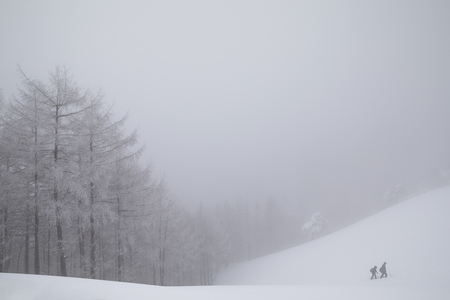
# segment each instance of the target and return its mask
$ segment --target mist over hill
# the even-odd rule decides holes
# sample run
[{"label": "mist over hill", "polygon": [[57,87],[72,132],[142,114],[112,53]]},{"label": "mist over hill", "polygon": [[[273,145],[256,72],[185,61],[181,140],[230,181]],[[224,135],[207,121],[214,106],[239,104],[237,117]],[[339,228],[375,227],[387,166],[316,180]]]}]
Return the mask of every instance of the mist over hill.
[{"label": "mist over hill", "polygon": [[[412,286],[447,286],[450,278],[448,271],[450,267],[450,222],[448,215],[450,208],[450,187],[445,187],[415,197],[393,206],[342,230],[296,247],[251,261],[232,265],[218,275],[215,284],[246,285],[366,285],[370,284]],[[388,278],[380,280],[375,283],[370,281],[369,269],[375,265],[379,268],[383,262],[387,262]]]}]

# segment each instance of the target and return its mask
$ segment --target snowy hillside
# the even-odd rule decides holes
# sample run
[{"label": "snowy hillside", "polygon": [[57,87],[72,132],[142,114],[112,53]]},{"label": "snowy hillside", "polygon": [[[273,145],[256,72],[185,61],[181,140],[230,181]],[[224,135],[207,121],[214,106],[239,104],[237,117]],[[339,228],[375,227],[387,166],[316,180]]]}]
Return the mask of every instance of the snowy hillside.
[{"label": "snowy hillside", "polygon": [[[450,211],[450,186],[414,198],[392,207],[343,230],[298,247],[272,255],[230,267],[219,275],[215,283],[221,286],[197,287],[162,287],[82,279],[16,274],[0,274],[0,299],[69,300],[88,299],[92,300],[147,299],[193,299],[197,300],[254,299],[335,299],[339,300],[364,299],[450,299],[450,219],[447,215]],[[375,265],[380,266],[383,261],[387,261],[388,279],[370,280],[369,268]]]},{"label": "snowy hillside", "polygon": [[[383,285],[411,286],[419,285],[430,286],[447,286],[450,282],[450,188],[446,187],[413,198],[383,211],[342,230],[300,246],[275,254],[229,267],[217,277],[216,284],[271,285]],[[369,269],[375,265],[379,268],[383,262],[387,262],[388,280],[370,281]]]}]

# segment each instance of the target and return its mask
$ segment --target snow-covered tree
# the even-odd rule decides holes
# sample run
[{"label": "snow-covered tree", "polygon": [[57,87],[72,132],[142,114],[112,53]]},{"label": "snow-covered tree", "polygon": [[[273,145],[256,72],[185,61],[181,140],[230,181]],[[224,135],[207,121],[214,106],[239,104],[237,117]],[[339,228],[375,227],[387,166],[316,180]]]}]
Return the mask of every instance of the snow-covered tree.
[{"label": "snow-covered tree", "polygon": [[195,256],[198,273],[200,276],[200,284],[205,285],[210,285],[213,283],[215,276],[221,268],[227,264],[230,250],[230,242],[229,237],[222,223],[210,212],[205,211],[201,206],[194,217],[196,237]]},{"label": "snow-covered tree", "polygon": [[[55,213],[55,221],[57,236],[57,243],[60,271],[61,276],[67,276],[66,253],[63,234],[63,223],[70,218],[72,205],[71,200],[75,192],[80,188],[76,186],[77,180],[73,177],[77,176],[71,171],[76,167],[76,162],[74,152],[75,134],[73,124],[73,118],[86,109],[86,92],[81,90],[73,80],[66,69],[57,66],[54,71],[49,74],[49,84],[36,84],[30,80],[29,81],[35,88],[36,93],[40,93],[45,112],[45,117],[49,120],[45,129],[50,135],[53,143],[51,151],[52,159],[47,175],[52,184],[52,203]],[[28,78],[24,73],[24,79]]]},{"label": "snow-covered tree", "polygon": [[[27,186],[20,190],[26,191],[27,195],[21,198],[22,201],[26,207],[27,215],[25,219],[26,226],[25,235],[25,272],[28,273],[29,267],[28,263],[30,244],[30,234],[34,232],[33,236],[34,252],[34,273],[39,274],[41,269],[40,240],[40,215],[45,203],[44,191],[49,189],[48,181],[45,180],[44,173],[49,164],[51,141],[49,134],[45,129],[49,121],[43,106],[43,95],[39,93],[37,87],[42,88],[41,83],[35,80],[30,80],[20,69],[22,82],[19,86],[19,98],[13,97],[8,106],[4,107],[5,113],[2,119],[3,127],[3,136],[2,141],[8,151],[3,151],[3,158],[8,157],[13,169],[17,170],[20,174],[18,180],[14,185],[14,189],[18,189],[21,184],[27,182]],[[33,227],[29,222],[33,214]]]},{"label": "snow-covered tree", "polygon": [[[122,197],[120,189],[127,188],[127,193],[131,193],[133,187],[137,190],[137,182],[148,179],[148,176],[141,176],[139,168],[122,167],[124,164],[135,165],[135,161],[142,150],[132,152],[131,149],[136,142],[136,132],[126,136],[124,132],[125,117],[118,121],[113,120],[111,107],[104,108],[103,97],[102,93],[90,94],[86,96],[90,104],[76,121],[78,137],[77,151],[78,155],[79,176],[78,178],[81,189],[78,194],[79,219],[79,234],[80,264],[85,265],[84,261],[85,232],[89,230],[89,273],[91,278],[97,278],[97,263],[96,258],[97,254],[98,238],[96,231],[99,224],[98,219],[106,215],[110,215],[117,210],[113,208]],[[124,176],[126,170],[135,174]],[[129,176],[134,176],[135,180],[130,183]]]},{"label": "snow-covered tree", "polygon": [[396,185],[389,188],[384,195],[382,199],[384,203],[389,205],[400,201],[405,199],[407,196],[407,192],[405,186],[401,183]]},{"label": "snow-covered tree", "polygon": [[324,218],[320,212],[315,212],[311,217],[310,221],[307,222],[303,225],[301,230],[303,234],[308,236],[310,240],[316,239],[322,235],[325,228],[328,223],[328,221]]},{"label": "snow-covered tree", "polygon": [[116,265],[117,275],[115,279],[121,281],[128,279],[131,275],[127,274],[126,267],[126,259],[127,253],[130,258],[128,265],[129,270],[134,267],[131,258],[135,253],[136,250],[133,241],[137,240],[139,229],[145,225],[145,219],[151,215],[150,198],[153,188],[150,181],[151,177],[149,168],[141,168],[136,161],[137,157],[135,152],[130,153],[128,152],[123,153],[121,150],[116,151],[117,157],[114,163],[113,175],[111,183],[109,187],[110,201],[114,208],[113,230],[115,243],[114,248],[116,252],[114,254]]}]

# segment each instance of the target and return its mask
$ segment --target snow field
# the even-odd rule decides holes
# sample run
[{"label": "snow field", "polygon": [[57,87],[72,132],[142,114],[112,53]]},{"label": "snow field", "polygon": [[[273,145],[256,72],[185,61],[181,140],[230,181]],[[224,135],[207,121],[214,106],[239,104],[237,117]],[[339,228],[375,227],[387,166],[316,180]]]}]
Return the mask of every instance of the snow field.
[{"label": "snow field", "polygon": [[[100,300],[143,299],[191,300],[290,299],[334,300],[409,299],[450,299],[450,257],[450,186],[421,195],[394,206],[342,230],[303,245],[251,261],[230,266],[217,277],[216,286],[196,287],[164,287],[106,281],[36,275],[10,274],[0,273],[0,300]],[[388,279],[370,280],[370,268],[375,264],[379,268],[385,260],[387,264]]]}]

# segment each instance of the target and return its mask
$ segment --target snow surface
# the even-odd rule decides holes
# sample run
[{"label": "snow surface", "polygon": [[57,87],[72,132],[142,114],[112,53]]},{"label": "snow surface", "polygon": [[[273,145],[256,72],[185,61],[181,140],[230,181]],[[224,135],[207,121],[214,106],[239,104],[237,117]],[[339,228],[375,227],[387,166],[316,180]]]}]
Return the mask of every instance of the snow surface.
[{"label": "snow surface", "polygon": [[[288,250],[247,262],[233,265],[218,275],[215,286],[201,287],[164,287],[83,279],[33,275],[11,274],[0,274],[0,300],[31,299],[35,300],[86,299],[92,300],[145,299],[193,299],[197,300],[224,299],[312,299],[316,300],[329,299],[345,300],[358,299],[450,299],[450,199],[450,187],[446,187],[416,197],[394,206],[342,230],[311,242]],[[386,260],[388,277],[371,281],[369,269],[375,265],[379,267]]]}]

